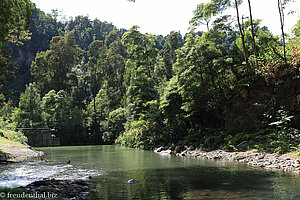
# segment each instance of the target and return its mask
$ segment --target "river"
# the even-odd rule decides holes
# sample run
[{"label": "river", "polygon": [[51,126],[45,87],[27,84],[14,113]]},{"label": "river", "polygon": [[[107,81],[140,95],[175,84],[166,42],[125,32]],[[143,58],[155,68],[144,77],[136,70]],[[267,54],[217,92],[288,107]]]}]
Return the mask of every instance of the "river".
[{"label": "river", "polygon": [[[93,187],[99,191],[99,195],[103,199],[111,200],[124,199],[146,199],[152,200],[163,199],[185,199],[189,200],[194,199],[209,199],[213,200],[232,199],[269,200],[271,199],[288,200],[300,199],[300,179],[299,175],[286,174],[282,172],[272,172],[257,168],[253,168],[239,163],[229,163],[225,161],[215,161],[197,158],[183,158],[172,156],[162,156],[149,151],[144,151],[117,146],[79,146],[74,147],[59,147],[39,148],[38,150],[45,152],[48,162],[42,161],[0,165],[0,187],[14,187],[27,185],[31,182],[45,178],[68,179],[74,179],[92,176],[92,181]],[[131,178],[139,181],[131,185],[127,182]],[[71,162],[67,163],[69,159]]]}]

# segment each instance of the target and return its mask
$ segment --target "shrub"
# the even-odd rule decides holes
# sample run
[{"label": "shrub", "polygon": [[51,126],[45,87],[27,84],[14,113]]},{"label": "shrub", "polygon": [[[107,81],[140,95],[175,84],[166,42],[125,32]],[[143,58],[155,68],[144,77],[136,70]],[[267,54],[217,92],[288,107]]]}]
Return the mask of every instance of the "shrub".
[{"label": "shrub", "polygon": [[0,136],[2,135],[6,138],[13,141],[18,142],[22,144],[27,145],[28,139],[24,134],[25,133],[23,133],[19,131],[18,132],[9,130],[1,130],[0,128]]},{"label": "shrub", "polygon": [[167,138],[163,133],[159,131],[159,128],[149,125],[146,121],[142,120],[141,120],[131,123],[131,124],[115,141],[115,143],[125,146],[142,149],[152,149],[155,147],[160,146],[166,143],[167,142]]},{"label": "shrub", "polygon": [[117,138],[116,143],[121,144],[121,145],[136,148],[145,149],[149,149],[154,147],[155,145],[155,139],[156,137],[148,133],[148,131],[144,128],[132,128],[125,131]]},{"label": "shrub", "polygon": [[22,132],[18,131],[19,132],[11,131],[10,130],[10,135],[9,139],[13,141],[18,142],[22,144],[27,145],[28,141],[28,139]]}]

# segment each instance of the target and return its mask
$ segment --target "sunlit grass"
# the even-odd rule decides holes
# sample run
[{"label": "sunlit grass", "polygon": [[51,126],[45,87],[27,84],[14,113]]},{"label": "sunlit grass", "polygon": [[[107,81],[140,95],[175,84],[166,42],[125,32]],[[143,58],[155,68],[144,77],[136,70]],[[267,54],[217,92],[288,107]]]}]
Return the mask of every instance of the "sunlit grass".
[{"label": "sunlit grass", "polygon": [[20,143],[12,141],[0,136],[0,148],[7,147],[26,147],[26,146]]}]

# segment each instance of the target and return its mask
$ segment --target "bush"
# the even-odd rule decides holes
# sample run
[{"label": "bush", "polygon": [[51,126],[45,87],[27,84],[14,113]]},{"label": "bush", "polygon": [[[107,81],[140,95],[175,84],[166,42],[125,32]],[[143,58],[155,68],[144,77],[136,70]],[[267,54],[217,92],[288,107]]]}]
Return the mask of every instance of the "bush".
[{"label": "bush", "polygon": [[28,139],[22,132],[18,131],[19,132],[11,131],[10,132],[10,137],[9,139],[13,141],[18,142],[22,144],[27,145],[28,141]]},{"label": "bush", "polygon": [[22,132],[18,131],[19,132],[8,130],[1,130],[0,128],[0,137],[1,135],[10,140],[21,143],[22,144],[27,145],[28,139]]},{"label": "bush", "polygon": [[143,120],[139,120],[131,123],[123,133],[116,139],[115,143],[125,146],[142,149],[152,149],[155,147],[163,145],[167,143],[167,137],[165,137],[158,127],[156,127]]},{"label": "bush", "polygon": [[156,137],[148,133],[148,131],[144,128],[131,128],[122,133],[116,140],[115,142],[122,145],[122,146],[126,146],[135,148],[144,149],[149,149],[154,147],[155,145],[155,139]]},{"label": "bush", "polygon": [[2,136],[10,140],[21,143],[22,144],[27,145],[28,139],[22,132],[19,131],[9,130],[12,129],[8,127],[14,127],[16,126],[15,123],[11,123],[10,120],[4,120],[4,118],[2,117],[0,117],[0,136]]}]

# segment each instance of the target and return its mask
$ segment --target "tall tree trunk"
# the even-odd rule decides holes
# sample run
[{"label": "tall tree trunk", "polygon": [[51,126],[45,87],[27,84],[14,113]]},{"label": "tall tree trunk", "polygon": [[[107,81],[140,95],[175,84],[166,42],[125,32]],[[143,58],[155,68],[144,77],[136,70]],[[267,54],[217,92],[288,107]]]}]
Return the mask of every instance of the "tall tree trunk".
[{"label": "tall tree trunk", "polygon": [[284,58],[284,62],[287,63],[286,54],[285,40],[284,27],[284,16],[282,4],[281,0],[278,0],[278,6],[280,17],[281,29],[282,33],[283,47]]},{"label": "tall tree trunk", "polygon": [[252,38],[252,46],[254,51],[255,59],[255,63],[257,69],[258,67],[257,53],[255,41],[254,27],[252,15],[252,12],[250,0],[248,0],[249,9],[250,17],[251,28]]},{"label": "tall tree trunk", "polygon": [[244,57],[246,64],[246,66],[249,72],[252,71],[251,66],[250,68],[249,60],[246,47],[245,42],[245,40],[244,35],[245,37],[244,31],[240,22],[239,12],[237,0],[235,0],[235,4],[237,15],[237,20],[239,28],[239,31],[241,36],[243,48]]},{"label": "tall tree trunk", "polygon": [[281,28],[282,34],[283,45],[284,59],[285,64],[287,63],[286,52],[285,41],[284,26],[284,16],[282,4],[281,0],[278,0],[278,6],[280,17]]}]

